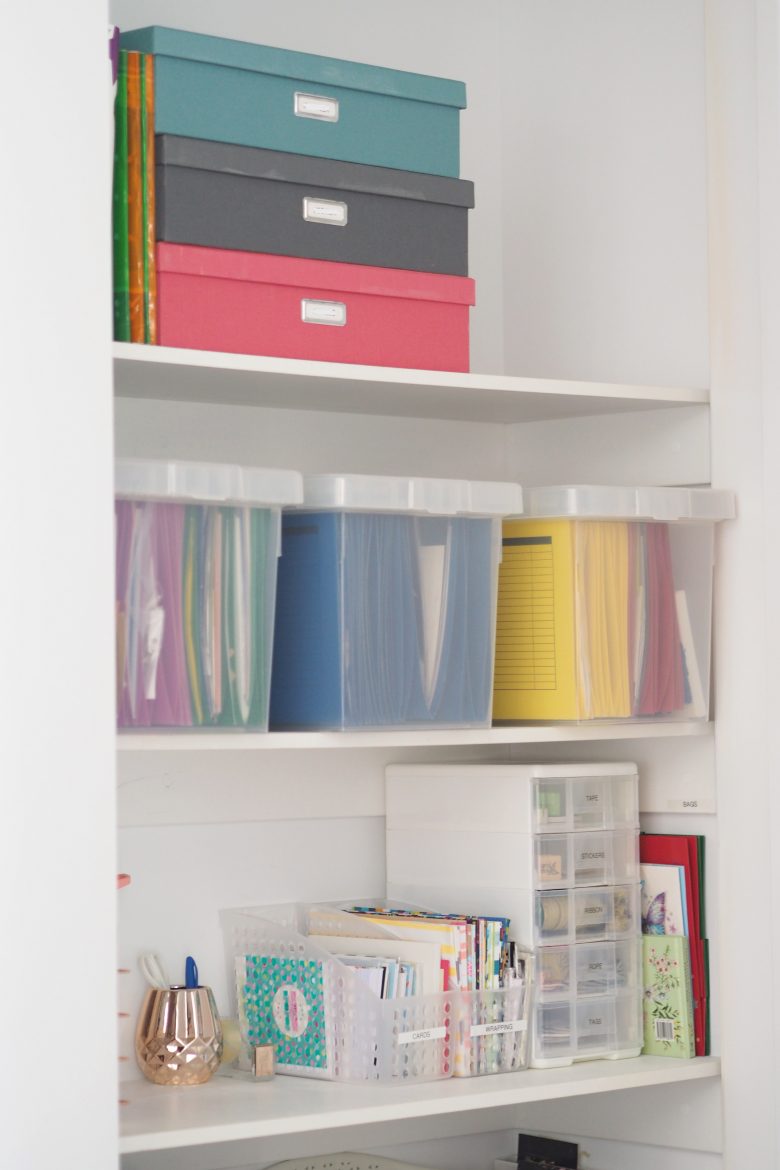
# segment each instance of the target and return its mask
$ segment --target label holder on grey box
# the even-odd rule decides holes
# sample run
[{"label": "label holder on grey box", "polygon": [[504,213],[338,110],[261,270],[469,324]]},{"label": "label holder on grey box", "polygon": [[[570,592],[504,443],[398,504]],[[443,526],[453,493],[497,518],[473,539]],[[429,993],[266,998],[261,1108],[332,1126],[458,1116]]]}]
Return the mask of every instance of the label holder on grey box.
[{"label": "label holder on grey box", "polygon": [[341,302],[306,298],[301,299],[301,316],[304,323],[334,326],[345,326],[347,322],[347,305]]},{"label": "label holder on grey box", "polygon": [[296,91],[294,95],[294,114],[298,117],[330,122],[337,122],[339,118],[339,103],[338,99],[322,95],[313,94]]},{"label": "label holder on grey box", "polygon": [[343,227],[347,225],[348,219],[348,206],[346,202],[310,197],[304,197],[302,202],[303,208],[303,218],[307,221],[330,226]]}]

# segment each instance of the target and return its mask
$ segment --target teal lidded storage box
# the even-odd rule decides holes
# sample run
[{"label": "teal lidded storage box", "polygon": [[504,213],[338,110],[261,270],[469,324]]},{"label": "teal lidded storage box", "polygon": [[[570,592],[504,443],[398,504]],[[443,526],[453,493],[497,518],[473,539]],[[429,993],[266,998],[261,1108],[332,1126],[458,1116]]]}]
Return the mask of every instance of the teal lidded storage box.
[{"label": "teal lidded storage box", "polygon": [[454,177],[459,177],[459,110],[466,105],[465,85],[461,82],[167,28],[156,26],[121,33],[121,48],[155,54],[155,127],[157,132]]}]

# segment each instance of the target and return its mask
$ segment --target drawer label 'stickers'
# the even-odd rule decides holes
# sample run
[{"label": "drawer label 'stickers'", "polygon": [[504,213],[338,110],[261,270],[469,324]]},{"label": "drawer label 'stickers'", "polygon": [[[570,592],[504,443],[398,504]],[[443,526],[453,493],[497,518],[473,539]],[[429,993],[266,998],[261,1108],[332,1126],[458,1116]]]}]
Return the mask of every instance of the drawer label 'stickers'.
[{"label": "drawer label 'stickers'", "polygon": [[397,1041],[399,1045],[403,1045],[413,1043],[418,1043],[431,1040],[437,1040],[446,1038],[447,1031],[445,1026],[436,1027],[401,1033],[398,1034]]},{"label": "drawer label 'stickers'", "polygon": [[348,223],[348,205],[344,202],[307,197],[303,197],[303,218],[307,221],[342,227]]},{"label": "drawer label 'stickers'", "polygon": [[302,320],[307,323],[337,326],[344,326],[347,322],[347,308],[345,303],[340,302],[303,298],[301,302],[301,310]]},{"label": "drawer label 'stickers'", "polygon": [[300,117],[333,122],[337,122],[339,118],[339,103],[338,99],[324,96],[299,92],[294,93],[294,112],[296,116]]},{"label": "drawer label 'stickers'", "polygon": [[471,1025],[470,1033],[471,1037],[520,1032],[527,1030],[527,1021],[519,1019],[492,1023]]}]

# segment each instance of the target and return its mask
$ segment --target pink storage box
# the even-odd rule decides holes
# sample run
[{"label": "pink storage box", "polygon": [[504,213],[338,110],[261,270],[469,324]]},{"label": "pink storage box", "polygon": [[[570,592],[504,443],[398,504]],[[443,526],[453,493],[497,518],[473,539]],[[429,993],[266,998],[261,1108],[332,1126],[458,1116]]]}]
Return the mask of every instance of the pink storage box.
[{"label": "pink storage box", "polygon": [[465,372],[469,369],[469,306],[474,303],[474,282],[471,278],[299,258],[162,243],[157,244],[159,343],[166,346],[314,360]]}]

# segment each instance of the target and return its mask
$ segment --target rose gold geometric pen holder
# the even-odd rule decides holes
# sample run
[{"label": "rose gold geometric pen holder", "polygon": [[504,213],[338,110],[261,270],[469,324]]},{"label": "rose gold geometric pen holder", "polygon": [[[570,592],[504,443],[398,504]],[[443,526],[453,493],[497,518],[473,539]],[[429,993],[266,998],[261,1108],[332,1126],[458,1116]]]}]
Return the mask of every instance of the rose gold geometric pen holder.
[{"label": "rose gold geometric pen holder", "polygon": [[145,1076],[154,1083],[162,1085],[192,1085],[206,1083],[219,1066],[223,1047],[221,1026],[211,987],[190,988],[175,986],[167,989],[148,988],[138,1020],[135,1045],[137,1062]]}]

